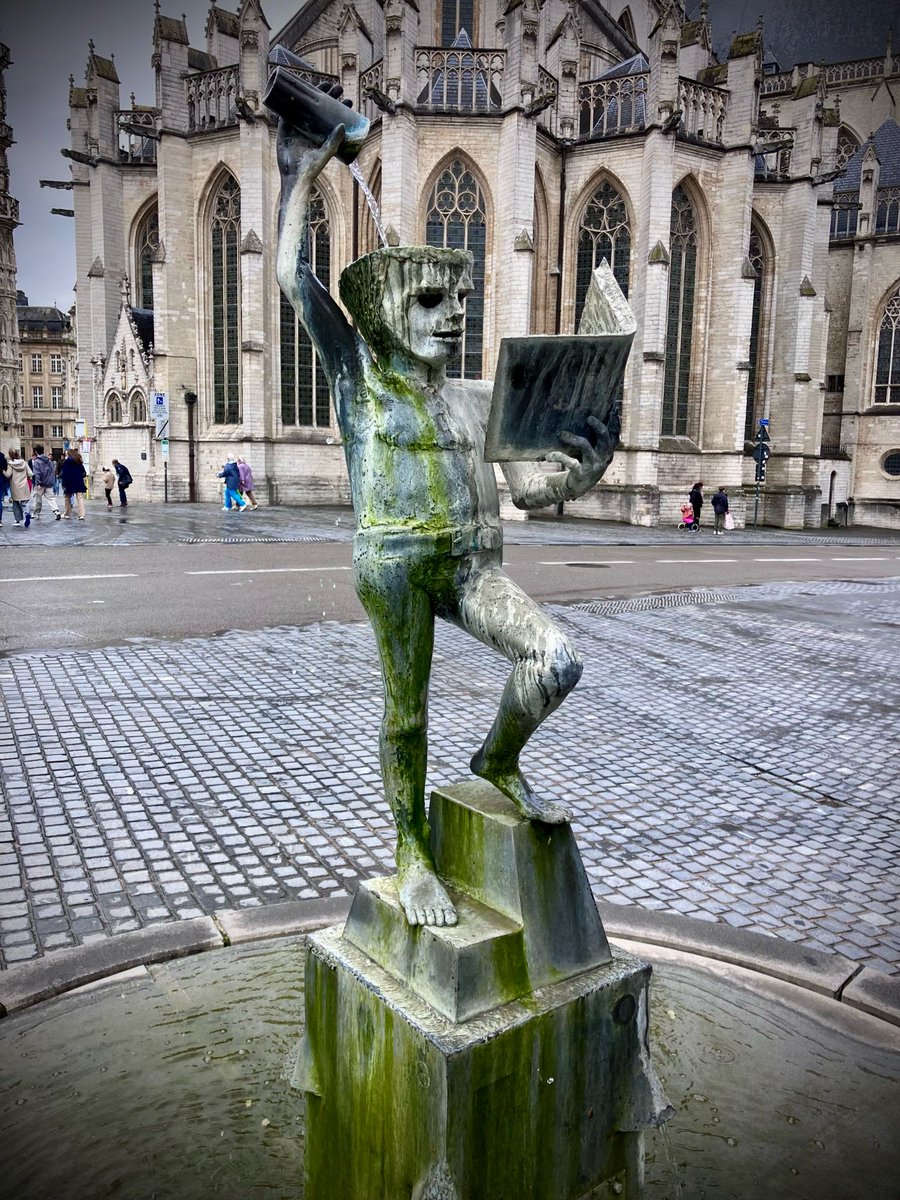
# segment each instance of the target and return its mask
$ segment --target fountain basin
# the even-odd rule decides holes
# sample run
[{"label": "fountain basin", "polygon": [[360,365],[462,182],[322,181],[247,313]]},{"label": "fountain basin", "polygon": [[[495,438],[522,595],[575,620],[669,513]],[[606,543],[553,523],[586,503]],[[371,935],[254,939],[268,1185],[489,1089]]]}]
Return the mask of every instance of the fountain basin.
[{"label": "fountain basin", "polygon": [[[294,937],[231,947],[130,971],[42,1003],[0,1021],[3,1108],[0,1120],[0,1192],[17,1200],[196,1199],[219,1196],[296,1200],[302,1196],[303,1100],[288,1084],[301,1033],[304,938]],[[669,1153],[660,1134],[647,1139],[646,1200],[748,1200],[759,1195],[805,1200],[889,1197],[900,1178],[900,1035],[896,1026],[800,987],[742,967],[655,945],[630,940],[620,944],[653,964],[651,1035],[655,1065],[677,1114],[668,1128]]]}]

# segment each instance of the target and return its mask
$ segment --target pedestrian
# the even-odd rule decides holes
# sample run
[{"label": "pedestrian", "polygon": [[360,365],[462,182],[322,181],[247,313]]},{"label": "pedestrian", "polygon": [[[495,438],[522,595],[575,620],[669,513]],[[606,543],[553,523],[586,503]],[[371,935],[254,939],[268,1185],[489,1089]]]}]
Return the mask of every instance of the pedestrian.
[{"label": "pedestrian", "polygon": [[2,520],[3,504],[4,500],[9,494],[12,471],[5,455],[0,450],[0,526],[2,526]]},{"label": "pedestrian", "polygon": [[692,507],[694,516],[694,523],[699,527],[703,498],[702,492],[703,482],[698,480],[693,486],[689,494],[689,501]]},{"label": "pedestrian", "polygon": [[238,457],[237,462],[239,471],[241,491],[254,510],[259,507],[253,492],[253,477],[251,468],[242,457]]},{"label": "pedestrian", "polygon": [[108,510],[111,510],[113,506],[112,501],[112,489],[116,483],[116,473],[109,467],[102,468],[102,476],[107,503]]},{"label": "pedestrian", "polygon": [[125,508],[128,504],[126,489],[133,483],[133,479],[127,467],[114,458],[111,461],[116,474],[118,486],[120,506]]},{"label": "pedestrian", "polygon": [[53,459],[54,463],[55,477],[53,487],[54,495],[58,497],[61,493],[62,489],[61,476],[62,465],[65,460],[65,454],[61,454],[59,458]]},{"label": "pedestrian", "polygon": [[31,519],[30,501],[31,495],[29,484],[32,474],[31,466],[20,456],[18,449],[10,449],[9,456],[9,466],[11,470],[10,485],[10,491],[15,525],[19,526],[23,524],[26,529],[30,527]]},{"label": "pedestrian", "polygon": [[715,516],[714,525],[714,531],[715,535],[724,535],[724,526],[726,523],[726,516],[729,512],[729,503],[727,493],[723,484],[712,497],[712,504]]},{"label": "pedestrian", "polygon": [[40,516],[43,498],[46,497],[48,504],[55,516],[56,520],[61,519],[61,514],[53,492],[56,482],[56,468],[51,458],[44,453],[44,448],[42,444],[34,444],[33,449],[33,457],[31,463],[33,475],[33,486],[31,502],[32,517],[36,519]]},{"label": "pedestrian", "polygon": [[84,498],[86,491],[86,472],[80,452],[73,448],[68,451],[60,469],[60,477],[66,504],[65,518],[69,519],[71,515],[71,509],[74,503],[77,520],[83,520],[85,511],[84,504]]},{"label": "pedestrian", "polygon": [[229,455],[222,471],[219,472],[217,477],[225,480],[225,489],[223,510],[231,511],[233,505],[238,511],[242,511],[250,506],[249,502],[244,500],[239,494],[240,480],[240,473],[238,465],[233,456]]}]

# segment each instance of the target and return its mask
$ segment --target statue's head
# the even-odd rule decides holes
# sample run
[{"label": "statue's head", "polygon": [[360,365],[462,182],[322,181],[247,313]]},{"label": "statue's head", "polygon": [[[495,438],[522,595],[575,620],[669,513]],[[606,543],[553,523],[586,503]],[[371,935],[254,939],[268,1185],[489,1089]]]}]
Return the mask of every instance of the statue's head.
[{"label": "statue's head", "polygon": [[377,358],[386,365],[394,355],[408,356],[433,368],[444,366],[460,345],[463,329],[463,302],[472,289],[472,256],[468,251],[416,246],[381,248],[351,263],[342,273],[339,283],[340,296],[354,320],[361,335]]}]

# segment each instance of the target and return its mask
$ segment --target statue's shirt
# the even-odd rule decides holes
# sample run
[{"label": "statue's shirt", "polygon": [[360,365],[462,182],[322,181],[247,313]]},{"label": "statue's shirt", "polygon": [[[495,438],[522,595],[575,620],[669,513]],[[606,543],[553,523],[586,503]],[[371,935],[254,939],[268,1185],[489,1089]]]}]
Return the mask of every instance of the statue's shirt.
[{"label": "statue's shirt", "polygon": [[499,507],[493,468],[483,462],[485,431],[492,387],[485,381],[446,380],[439,391],[414,384],[409,378],[385,374],[368,365],[351,408],[350,428],[342,431],[359,531],[442,537],[449,535],[454,546],[484,541],[468,531],[489,527],[499,532]]}]

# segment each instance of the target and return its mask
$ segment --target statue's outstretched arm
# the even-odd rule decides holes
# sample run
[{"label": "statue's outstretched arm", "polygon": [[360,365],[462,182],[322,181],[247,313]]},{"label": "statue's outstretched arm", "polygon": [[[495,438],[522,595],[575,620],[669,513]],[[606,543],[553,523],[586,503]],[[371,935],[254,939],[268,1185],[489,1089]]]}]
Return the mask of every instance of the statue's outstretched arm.
[{"label": "statue's outstretched arm", "polygon": [[314,147],[295,129],[280,120],[278,135],[278,162],[282,180],[276,277],[313,344],[332,390],[339,417],[343,417],[351,389],[346,387],[359,373],[364,348],[341,309],[313,272],[310,260],[310,195],[317,177],[337,151],[344,136],[344,126],[337,126],[324,146]]},{"label": "statue's outstretched arm", "polygon": [[599,481],[612,459],[618,438],[617,411],[611,429],[593,416],[587,419],[596,433],[596,441],[593,445],[588,439],[563,431],[558,437],[571,448],[572,454],[554,451],[547,455],[547,460],[561,464],[566,470],[554,473],[545,473],[533,462],[504,462],[501,467],[510,487],[511,498],[516,507],[523,509],[544,507],[580,497]]}]

